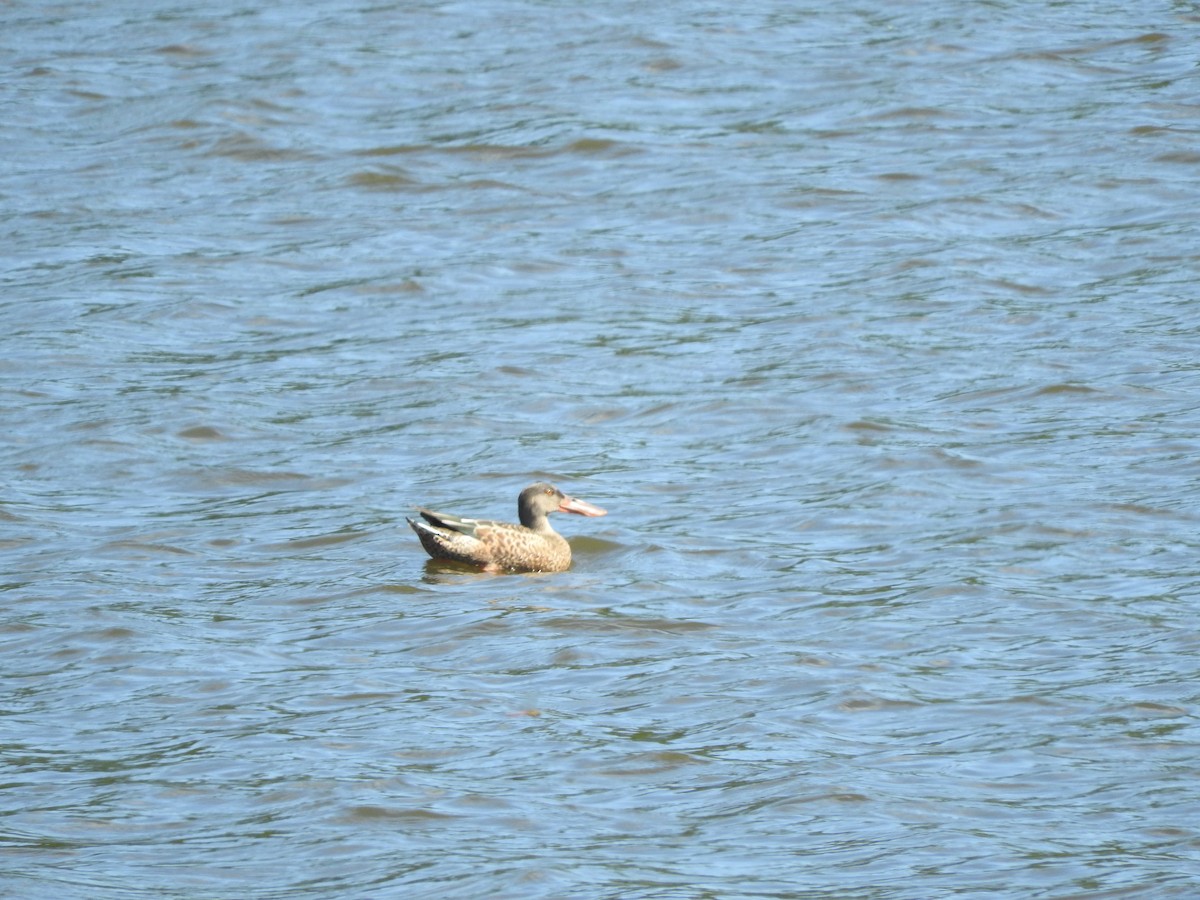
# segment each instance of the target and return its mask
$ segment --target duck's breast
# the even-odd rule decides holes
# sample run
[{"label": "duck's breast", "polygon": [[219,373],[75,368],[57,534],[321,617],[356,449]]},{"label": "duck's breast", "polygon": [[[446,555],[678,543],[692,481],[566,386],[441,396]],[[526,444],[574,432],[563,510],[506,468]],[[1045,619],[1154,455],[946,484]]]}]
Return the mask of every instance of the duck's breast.
[{"label": "duck's breast", "polygon": [[492,563],[499,567],[512,570],[553,572],[566,570],[571,564],[570,546],[562,536],[554,532],[536,532],[521,526],[497,525],[479,528],[479,538],[489,549]]}]

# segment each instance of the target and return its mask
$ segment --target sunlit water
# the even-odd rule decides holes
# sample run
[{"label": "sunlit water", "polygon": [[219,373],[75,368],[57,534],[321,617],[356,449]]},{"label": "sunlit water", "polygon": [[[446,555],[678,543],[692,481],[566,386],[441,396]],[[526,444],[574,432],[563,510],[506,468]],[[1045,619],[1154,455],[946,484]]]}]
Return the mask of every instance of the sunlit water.
[{"label": "sunlit water", "polygon": [[[0,148],[4,440],[0,895],[25,898],[671,898],[1194,897],[1200,888],[1200,632],[1197,628],[1200,187],[1194,3],[673,4],[520,2],[171,5],[128,2],[11,4],[0,12],[6,78]],[[413,505],[512,519],[518,490],[540,478],[609,509],[607,519],[555,518],[576,552],[568,574],[495,577],[429,562],[403,520]]]}]

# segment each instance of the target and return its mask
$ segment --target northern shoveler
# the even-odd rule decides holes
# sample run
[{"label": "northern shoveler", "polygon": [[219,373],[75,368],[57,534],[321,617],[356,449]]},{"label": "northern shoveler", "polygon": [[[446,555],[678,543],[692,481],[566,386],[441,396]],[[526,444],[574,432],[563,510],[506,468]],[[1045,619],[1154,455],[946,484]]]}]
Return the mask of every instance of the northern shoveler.
[{"label": "northern shoveler", "polygon": [[567,496],[552,484],[538,482],[524,489],[518,498],[519,525],[441,513],[418,507],[417,511],[425,521],[407,520],[429,555],[435,559],[450,560],[481,566],[487,571],[559,572],[568,569],[571,563],[571,550],[568,542],[551,527],[547,515],[552,512],[567,512],[590,516],[604,516],[606,511],[585,501]]}]

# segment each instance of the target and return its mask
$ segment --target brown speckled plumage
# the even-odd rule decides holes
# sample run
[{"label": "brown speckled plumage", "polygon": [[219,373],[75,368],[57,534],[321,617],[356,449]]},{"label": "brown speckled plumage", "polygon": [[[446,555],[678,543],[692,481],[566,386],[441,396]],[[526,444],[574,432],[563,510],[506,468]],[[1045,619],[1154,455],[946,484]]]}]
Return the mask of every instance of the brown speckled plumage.
[{"label": "brown speckled plumage", "polygon": [[418,508],[423,521],[407,519],[430,557],[481,566],[490,571],[522,571],[555,572],[567,570],[571,563],[571,549],[567,541],[550,526],[547,514],[555,511],[572,512],[588,516],[605,515],[604,510],[580,500],[566,496],[553,485],[538,482],[522,491],[518,501],[520,525],[465,517]]}]

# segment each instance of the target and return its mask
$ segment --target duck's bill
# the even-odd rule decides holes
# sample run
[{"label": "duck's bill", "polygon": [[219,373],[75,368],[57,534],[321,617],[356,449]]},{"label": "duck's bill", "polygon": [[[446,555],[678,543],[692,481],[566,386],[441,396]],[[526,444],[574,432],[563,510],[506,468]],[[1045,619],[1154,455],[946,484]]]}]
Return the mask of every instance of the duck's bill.
[{"label": "duck's bill", "polygon": [[558,508],[559,512],[569,512],[591,517],[606,516],[606,510],[582,500],[575,498],[565,497]]}]

